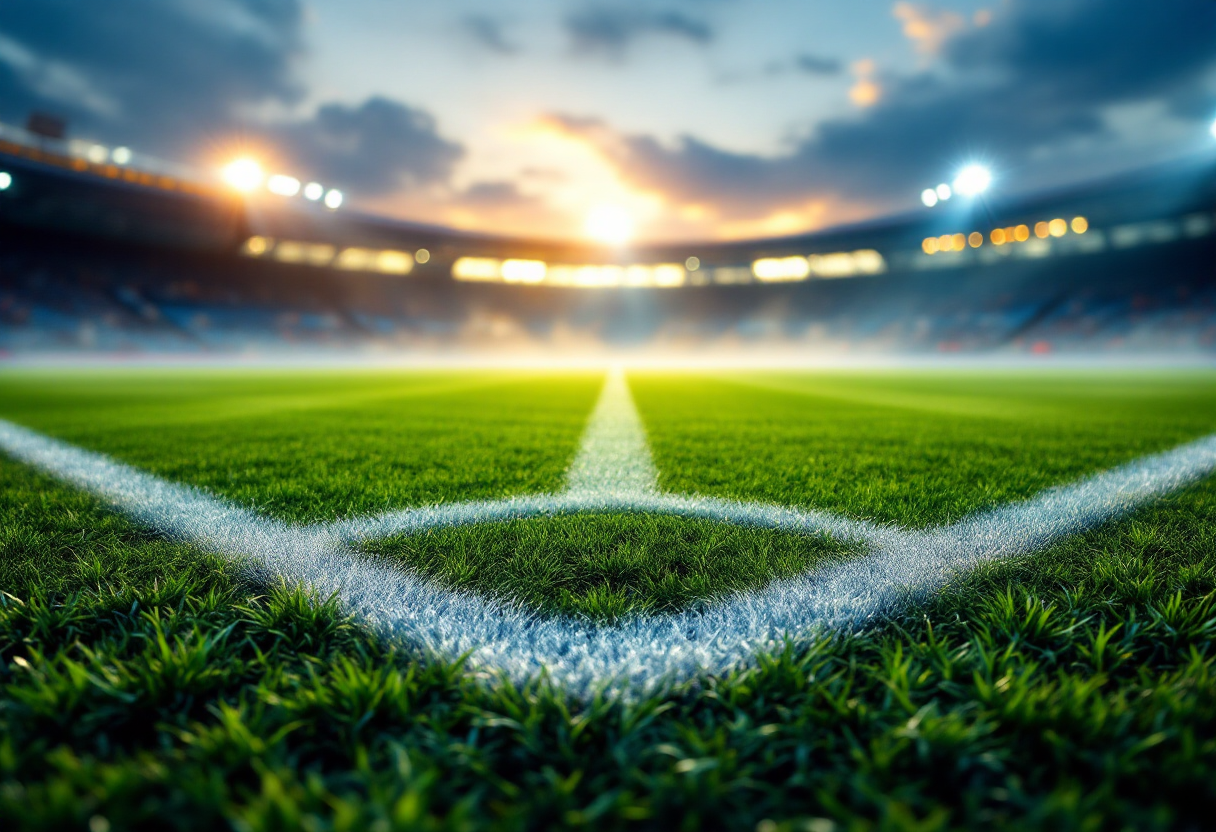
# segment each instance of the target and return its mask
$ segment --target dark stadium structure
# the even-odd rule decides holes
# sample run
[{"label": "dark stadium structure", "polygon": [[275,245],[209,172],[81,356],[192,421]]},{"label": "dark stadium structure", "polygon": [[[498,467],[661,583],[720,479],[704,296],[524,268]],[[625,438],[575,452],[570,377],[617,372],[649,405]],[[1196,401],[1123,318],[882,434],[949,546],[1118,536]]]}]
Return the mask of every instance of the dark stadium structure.
[{"label": "dark stadium structure", "polygon": [[1216,159],[1193,159],[1069,190],[1006,201],[965,200],[886,220],[792,237],[744,242],[636,246],[624,252],[563,242],[490,237],[339,211],[271,196],[243,197],[222,188],[86,160],[58,150],[0,142],[0,171],[9,174],[0,196],[0,357],[91,351],[125,355],[177,353],[286,355],[324,348],[385,354],[500,351],[568,355],[608,351],[697,356],[783,350],[791,356],[1125,353],[1216,357]]}]

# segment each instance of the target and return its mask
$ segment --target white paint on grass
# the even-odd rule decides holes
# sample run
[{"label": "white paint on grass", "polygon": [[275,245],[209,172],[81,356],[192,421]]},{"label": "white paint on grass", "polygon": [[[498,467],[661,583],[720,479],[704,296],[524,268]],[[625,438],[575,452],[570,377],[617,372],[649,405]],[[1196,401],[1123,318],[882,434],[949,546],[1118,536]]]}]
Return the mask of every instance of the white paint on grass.
[{"label": "white paint on grass", "polygon": [[609,372],[599,399],[586,428],[574,461],[568,474],[568,491],[573,494],[598,495],[621,494],[637,495],[658,493],[658,475],[653,463],[644,428],[622,370],[614,369]]},{"label": "white paint on grass", "polygon": [[[337,593],[345,608],[388,637],[404,638],[445,659],[467,654],[473,667],[501,672],[517,683],[543,672],[581,698],[603,688],[641,692],[706,673],[719,674],[744,665],[760,651],[823,631],[851,631],[946,583],[965,569],[1030,553],[1200,479],[1216,470],[1216,436],[1211,436],[1044,493],[1028,501],[985,512],[948,527],[914,532],[842,518],[827,513],[721,499],[658,493],[641,426],[622,377],[610,376],[570,474],[570,489],[563,493],[406,510],[372,518],[308,526],[281,524],[190,487],[172,483],[0,419],[0,447],[15,458],[88,491],[137,520],[171,536],[251,565],[261,575],[310,585],[323,594]],[[510,603],[444,588],[416,572],[356,553],[351,543],[436,528],[589,511],[626,511],[656,513],[800,533],[821,534],[866,544],[867,554],[722,600],[701,611],[635,617],[611,626],[538,614]]]}]

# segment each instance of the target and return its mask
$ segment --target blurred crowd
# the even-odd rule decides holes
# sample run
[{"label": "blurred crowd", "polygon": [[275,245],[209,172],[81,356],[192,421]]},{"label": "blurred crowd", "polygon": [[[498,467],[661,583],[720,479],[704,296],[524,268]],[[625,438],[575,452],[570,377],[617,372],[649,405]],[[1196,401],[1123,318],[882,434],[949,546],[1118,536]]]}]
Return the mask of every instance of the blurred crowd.
[{"label": "blurred crowd", "polygon": [[365,276],[222,257],[9,239],[0,241],[0,355],[64,352],[266,354],[318,351],[519,351],[537,353],[618,349],[691,353],[785,350],[811,355],[1123,353],[1216,355],[1216,276],[1203,263],[1209,248],[1164,247],[1081,259],[1013,263],[969,269],[811,281],[802,284],[599,290],[459,284],[440,271],[407,277]]}]

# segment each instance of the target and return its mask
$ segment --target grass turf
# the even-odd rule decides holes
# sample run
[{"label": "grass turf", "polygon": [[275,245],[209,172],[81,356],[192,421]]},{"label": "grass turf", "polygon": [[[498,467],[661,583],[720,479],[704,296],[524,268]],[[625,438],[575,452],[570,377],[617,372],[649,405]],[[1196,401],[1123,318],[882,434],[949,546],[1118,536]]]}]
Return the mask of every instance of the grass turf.
[{"label": "grass turf", "polygon": [[1058,371],[1033,373],[1005,370],[992,372],[834,372],[811,374],[756,373],[710,377],[638,374],[630,379],[665,489],[813,507],[910,526],[950,523],[974,511],[1031,496],[1038,491],[1216,431],[1216,375],[1209,371],[1093,372]]},{"label": "grass turf", "polygon": [[[1216,632],[1216,488],[1211,481],[1043,553],[972,574],[918,608],[862,635],[762,658],[757,667],[638,702],[572,702],[540,683],[524,691],[483,681],[456,663],[421,661],[405,647],[379,644],[323,600],[287,588],[253,585],[226,564],[133,526],[71,490],[4,459],[0,475],[0,814],[19,828],[503,828],[545,827],[786,829],[1089,828],[1201,828],[1216,808],[1216,689],[1211,642]],[[956,412],[984,383],[968,377],[785,376],[761,380],[773,393],[733,379],[633,379],[665,486],[818,505],[924,525],[1204,432],[1202,403],[1212,394],[1210,374],[1160,378],[1089,379],[1032,378],[990,383],[988,412]],[[656,565],[639,555],[628,578],[588,581],[582,595],[607,584],[644,607],[664,598],[636,576],[678,573],[679,548],[723,534],[709,528],[573,518],[414,542],[442,577],[444,552],[464,548],[487,556],[480,588],[526,594],[493,569],[538,545],[551,546],[577,573],[580,536],[618,556],[622,539],[670,561]],[[120,377],[110,406],[81,411],[81,386],[26,377],[0,380],[2,414],[104,450],[139,447],[168,474],[187,443],[139,407],[123,411],[124,396],[160,397],[142,378]],[[502,466],[497,483],[559,482],[598,384],[592,379],[555,379],[553,399],[521,409],[567,439],[500,457],[463,474],[475,482]],[[303,498],[274,503],[282,516],[326,517],[413,500],[462,497],[461,486],[417,491],[375,481],[343,487],[344,498],[307,496],[325,487],[326,470],[314,467],[297,476]],[[549,378],[434,393],[469,397],[467,411],[412,400],[383,416],[409,427],[412,413],[445,413],[453,436],[504,401],[538,399]],[[887,458],[892,471],[927,471],[925,433],[955,438],[956,475],[895,476],[869,492],[856,484],[864,457]],[[994,493],[977,474],[990,447],[975,422],[1006,425],[1026,450],[1001,461],[1015,485]],[[833,445],[826,417],[808,442],[807,413],[842,399],[812,394],[818,384],[852,390],[846,441]],[[244,446],[273,459],[272,439],[246,440],[253,423],[279,412],[266,403],[261,415],[201,434],[228,437],[224,446],[196,450],[196,459]],[[265,395],[291,398],[301,386],[332,410],[336,381],[291,377]],[[847,460],[796,485],[786,468],[835,446]],[[277,488],[272,466],[228,494],[265,507]],[[422,466],[471,457],[455,442],[413,446]],[[373,397],[347,409],[344,435],[358,443],[363,418],[377,422]],[[1017,415],[1018,402],[1037,391],[1062,413]],[[764,487],[761,464],[729,464],[744,442],[772,465]],[[741,539],[707,573],[748,565]],[[142,414],[144,442],[121,443],[122,425]],[[857,399],[886,392],[898,399],[924,394],[918,408]],[[713,435],[721,450],[680,462],[680,455]],[[563,610],[560,580],[531,597]],[[419,377],[368,378],[359,384],[416,387]],[[549,460],[545,475],[513,470],[525,460]],[[714,590],[712,581],[676,601],[681,605]],[[1066,420],[1070,444],[1060,444],[1055,419]],[[246,380],[211,376],[221,391]],[[798,562],[775,557],[774,572]]]},{"label": "grass turf", "polygon": [[854,554],[853,548],[820,536],[798,535],[662,516],[615,514],[543,518],[441,530],[421,535],[386,538],[367,547],[372,552],[401,560],[453,588],[478,591],[546,612],[580,616],[609,623],[630,613],[664,613],[694,607],[731,592],[757,588],[776,577],[789,577],[813,567]]}]

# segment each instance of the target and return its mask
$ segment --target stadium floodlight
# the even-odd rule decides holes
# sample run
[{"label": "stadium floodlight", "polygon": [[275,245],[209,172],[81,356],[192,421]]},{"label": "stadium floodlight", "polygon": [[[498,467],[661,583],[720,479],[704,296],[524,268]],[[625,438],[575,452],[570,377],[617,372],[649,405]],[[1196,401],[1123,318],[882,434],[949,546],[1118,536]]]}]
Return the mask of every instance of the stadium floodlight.
[{"label": "stadium floodlight", "polygon": [[587,236],[602,243],[617,245],[627,242],[633,235],[634,228],[632,218],[625,209],[615,205],[601,205],[592,209],[587,216],[584,227]]},{"label": "stadium floodlight", "polygon": [[6,171],[0,171],[0,191],[6,190],[11,187],[13,180],[11,174]]},{"label": "stadium floodlight", "polygon": [[342,205],[344,197],[341,191],[334,189],[330,189],[324,198],[324,204],[327,208],[336,209]]},{"label": "stadium floodlight", "polygon": [[939,201],[936,189],[928,188],[921,192],[921,202],[927,207],[934,207]]},{"label": "stadium floodlight", "polygon": [[520,283],[535,284],[543,281],[547,272],[547,265],[544,261],[520,259],[507,259],[502,262],[500,272],[502,279],[510,283]]},{"label": "stadium floodlight", "polygon": [[992,180],[991,172],[984,166],[976,164],[971,164],[964,167],[953,181],[953,190],[963,196],[972,197],[978,196],[988,189]]},{"label": "stadium floodlight", "polygon": [[274,175],[269,178],[267,185],[267,189],[272,193],[283,196],[294,196],[299,192],[301,185],[300,181],[296,178],[284,175]]},{"label": "stadium floodlight", "polygon": [[799,256],[760,258],[752,263],[752,273],[759,280],[763,282],[798,281],[807,279],[811,272],[809,260],[805,257]]},{"label": "stadium floodlight", "polygon": [[260,186],[264,180],[264,173],[260,164],[251,158],[240,158],[228,164],[223,170],[223,178],[226,183],[235,189],[242,192],[250,192]]},{"label": "stadium floodlight", "polygon": [[303,194],[307,200],[314,201],[320,200],[324,194],[324,187],[319,183],[315,182],[311,182],[303,187]]},{"label": "stadium floodlight", "polygon": [[132,152],[129,148],[120,146],[113,149],[111,153],[111,158],[114,163],[120,165],[127,165],[132,159]]},{"label": "stadium floodlight", "polygon": [[953,192],[949,184],[941,183],[934,190],[937,197],[940,201],[944,201],[950,199],[953,194]]},{"label": "stadium floodlight", "polygon": [[108,148],[99,144],[95,144],[90,146],[86,152],[86,156],[89,161],[95,164],[104,164],[110,157],[110,152]]}]

